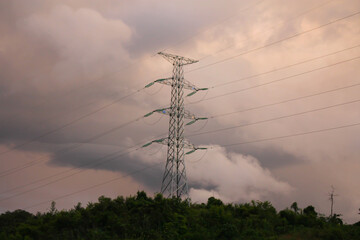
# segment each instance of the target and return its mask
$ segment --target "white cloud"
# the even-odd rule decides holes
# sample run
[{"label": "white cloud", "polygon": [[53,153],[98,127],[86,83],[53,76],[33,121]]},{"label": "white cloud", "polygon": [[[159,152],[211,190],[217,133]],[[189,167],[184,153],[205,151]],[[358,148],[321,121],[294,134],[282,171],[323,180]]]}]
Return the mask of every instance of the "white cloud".
[{"label": "white cloud", "polygon": [[[200,151],[186,157],[186,165],[190,191],[190,196],[193,201],[205,202],[211,196],[219,197],[226,202],[234,202],[254,200],[265,200],[266,196],[273,193],[280,194],[287,194],[293,189],[288,183],[280,181],[273,176],[269,170],[262,167],[257,159],[251,156],[247,156],[240,154],[232,153],[228,153],[225,149],[218,146],[205,146],[209,148],[214,147],[216,148],[209,150],[205,156]],[[134,152],[132,156],[140,158],[143,162],[150,163],[155,163],[160,162],[162,158],[165,162],[166,150],[160,146],[156,146],[151,149]],[[204,156],[199,162],[199,157]],[[196,188],[191,186],[198,186]]]},{"label": "white cloud", "polygon": [[[190,197],[195,201],[206,201],[206,199],[214,194],[227,202],[233,202],[265,199],[265,197],[272,193],[285,194],[289,193],[293,189],[290,185],[275,178],[268,169],[263,168],[257,159],[251,156],[246,156],[241,154],[229,153],[223,148],[214,145],[215,149],[211,149],[205,157],[201,161],[191,164],[191,159],[188,159],[187,170],[190,186],[195,184],[201,186],[199,189],[192,188]],[[205,190],[210,188],[212,190]]]}]

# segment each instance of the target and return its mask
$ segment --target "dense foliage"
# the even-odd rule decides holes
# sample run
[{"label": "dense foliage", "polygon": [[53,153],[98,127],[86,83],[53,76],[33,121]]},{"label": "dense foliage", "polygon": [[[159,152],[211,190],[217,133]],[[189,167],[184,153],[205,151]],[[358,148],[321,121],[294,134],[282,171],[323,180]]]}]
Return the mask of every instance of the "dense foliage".
[{"label": "dense foliage", "polygon": [[39,213],[35,215],[22,210],[17,210],[13,212],[7,212],[0,215],[0,240],[7,239],[23,239],[27,240],[36,239],[133,239],[192,239],[196,240],[207,239],[285,239],[360,239],[360,224],[349,225],[343,224],[338,214],[330,218],[319,215],[311,205],[303,209],[299,209],[296,203],[292,204],[290,209],[286,209],[279,212],[268,202],[255,202],[240,204],[224,204],[221,200],[211,197],[206,204],[195,204],[175,198],[171,199],[164,198],[159,194],[152,198],[148,197],[145,192],[138,192],[136,196],[126,198],[120,197],[112,199],[101,196],[98,203],[89,203],[85,208],[79,204],[69,211],[57,211],[54,202],[48,213]]}]

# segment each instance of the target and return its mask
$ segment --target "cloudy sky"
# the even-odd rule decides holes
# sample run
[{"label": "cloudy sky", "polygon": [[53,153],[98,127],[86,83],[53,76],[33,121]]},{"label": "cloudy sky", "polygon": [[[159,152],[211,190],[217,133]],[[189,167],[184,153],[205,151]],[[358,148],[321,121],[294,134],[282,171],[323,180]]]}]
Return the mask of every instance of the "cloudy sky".
[{"label": "cloudy sky", "polygon": [[168,105],[170,100],[170,87],[156,84],[144,90],[145,85],[159,78],[171,77],[172,65],[156,53],[161,51],[201,60],[185,68],[185,78],[199,87],[208,87],[210,91],[198,93],[185,99],[186,109],[200,117],[206,116],[210,119],[188,126],[185,131],[188,139],[196,145],[210,148],[187,156],[186,163],[191,199],[195,202],[202,202],[212,195],[228,202],[244,202],[252,200],[271,201],[278,210],[288,207],[295,201],[303,208],[311,204],[321,213],[329,216],[330,206],[328,193],[335,187],[335,212],[341,214],[347,223],[358,221],[360,169],[359,156],[360,136],[360,2],[356,0],[320,0],[288,1],[284,0],[234,1],[187,1],[54,0],[48,1],[0,0],[0,212],[21,208],[32,212],[48,210],[52,200],[56,200],[58,209],[70,208],[78,202],[86,203],[104,195],[111,197],[134,194],[139,190],[146,190],[150,195],[160,191],[167,147],[154,144],[147,148],[139,149],[141,145],[168,132],[168,116],[154,114],[147,118],[141,117],[148,112]]}]

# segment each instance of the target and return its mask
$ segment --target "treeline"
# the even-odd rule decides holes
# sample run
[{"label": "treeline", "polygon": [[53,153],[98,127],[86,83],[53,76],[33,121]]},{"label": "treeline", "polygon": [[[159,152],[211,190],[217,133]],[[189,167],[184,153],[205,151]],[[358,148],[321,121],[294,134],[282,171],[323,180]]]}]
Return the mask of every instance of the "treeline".
[{"label": "treeline", "polygon": [[360,239],[360,224],[348,225],[344,224],[337,214],[332,217],[326,217],[317,213],[313,207],[309,206],[300,210],[295,202],[290,208],[277,212],[271,203],[254,201],[243,204],[225,204],[220,200],[212,197],[208,199],[207,204],[198,204],[174,198],[168,199],[159,194],[152,198],[147,196],[145,192],[138,192],[136,196],[126,197],[118,197],[114,199],[100,197],[97,203],[89,203],[85,208],[78,204],[73,209],[60,211],[56,210],[54,202],[48,212],[34,214],[21,210],[0,214],[0,240],[31,240],[44,239],[48,240],[81,239],[87,240],[96,239],[172,239],[200,240],[223,239],[273,239],[287,240],[294,239],[332,239]]}]

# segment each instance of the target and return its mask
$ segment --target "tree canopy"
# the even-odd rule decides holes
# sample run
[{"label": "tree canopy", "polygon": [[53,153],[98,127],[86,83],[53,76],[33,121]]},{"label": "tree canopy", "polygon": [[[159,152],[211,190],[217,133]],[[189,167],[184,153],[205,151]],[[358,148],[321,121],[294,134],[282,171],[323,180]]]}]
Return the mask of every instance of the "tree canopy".
[{"label": "tree canopy", "polygon": [[101,196],[96,203],[89,203],[84,208],[80,203],[70,210],[57,210],[54,202],[52,203],[49,212],[33,214],[20,209],[12,212],[7,212],[0,215],[0,240],[68,239],[188,239],[205,240],[218,239],[287,239],[360,239],[360,224],[344,225],[338,214],[328,217],[318,214],[313,206],[309,206],[301,210],[295,201],[290,207],[279,212],[268,202],[253,201],[249,203],[237,204],[225,204],[219,199],[210,196],[206,204],[198,204],[176,198],[168,199],[159,194],[149,198],[146,193],[142,191],[133,196],[125,198],[121,196],[114,199]]}]

